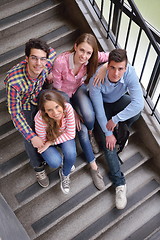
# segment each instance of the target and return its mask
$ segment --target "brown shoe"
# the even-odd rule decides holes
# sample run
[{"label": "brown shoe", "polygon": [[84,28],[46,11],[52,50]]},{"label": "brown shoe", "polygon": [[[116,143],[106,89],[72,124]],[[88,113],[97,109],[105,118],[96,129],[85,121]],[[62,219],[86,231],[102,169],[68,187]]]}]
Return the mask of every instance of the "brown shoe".
[{"label": "brown shoe", "polygon": [[44,169],[43,171],[37,172],[36,173],[37,180],[40,186],[44,187],[48,187],[49,185],[49,179]]},{"label": "brown shoe", "polygon": [[105,186],[103,179],[103,178],[99,172],[99,169],[95,170],[91,168],[90,169],[90,170],[92,178],[94,184],[98,190],[102,190]]}]

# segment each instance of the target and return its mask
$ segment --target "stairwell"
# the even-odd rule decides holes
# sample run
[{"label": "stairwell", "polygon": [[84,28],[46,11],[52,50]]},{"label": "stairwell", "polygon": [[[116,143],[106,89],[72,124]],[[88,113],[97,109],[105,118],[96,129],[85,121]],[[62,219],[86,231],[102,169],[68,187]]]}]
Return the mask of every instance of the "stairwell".
[{"label": "stairwell", "polygon": [[[75,171],[71,175],[71,193],[65,196],[60,189],[60,183],[57,169],[46,168],[50,181],[49,187],[45,189],[40,187],[36,181],[35,174],[29,163],[29,160],[25,152],[22,137],[16,130],[13,125],[7,110],[5,91],[5,87],[3,81],[7,71],[18,62],[24,58],[24,46],[25,42],[34,37],[40,37],[46,41],[51,46],[56,49],[57,54],[71,48],[75,39],[81,32],[88,31],[92,32],[83,15],[72,1],[52,0],[29,0],[25,1],[15,0],[6,1],[2,0],[0,4],[0,63],[0,112],[1,114],[0,123],[0,190],[2,195],[24,228],[30,239],[39,240],[59,240],[63,239],[68,240],[85,240],[89,239],[110,240],[130,240],[141,240],[145,239],[156,240],[160,239],[160,171],[154,163],[154,159],[158,158],[152,150],[145,142],[145,136],[150,138],[147,142],[153,142],[151,135],[146,135],[146,130],[143,130],[143,138],[139,136],[141,129],[137,123],[132,130],[128,145],[120,155],[123,162],[122,169],[126,177],[128,189],[127,193],[128,199],[127,207],[123,210],[116,210],[114,202],[114,190],[110,181],[107,176],[107,166],[102,152],[96,155],[97,161],[101,172],[104,177],[105,187],[104,191],[98,191],[94,186],[82,151],[77,140],[77,146],[78,152]],[[108,49],[111,50],[111,45],[108,41]],[[76,17],[74,22],[72,14],[72,11]],[[142,119],[138,122],[143,125]]]}]

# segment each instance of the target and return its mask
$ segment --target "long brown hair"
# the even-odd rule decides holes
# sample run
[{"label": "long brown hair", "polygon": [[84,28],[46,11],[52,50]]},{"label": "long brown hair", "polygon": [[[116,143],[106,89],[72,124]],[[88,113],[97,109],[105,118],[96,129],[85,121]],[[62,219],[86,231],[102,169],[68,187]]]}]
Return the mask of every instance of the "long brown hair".
[{"label": "long brown hair", "polygon": [[41,93],[39,101],[39,110],[41,110],[42,119],[44,120],[47,125],[46,132],[46,137],[48,141],[53,141],[59,136],[63,133],[61,132],[60,131],[60,127],[55,120],[49,117],[45,110],[44,106],[47,101],[53,101],[55,102],[63,108],[63,112],[65,109],[65,100],[61,94],[53,90],[45,90],[45,91]]},{"label": "long brown hair", "polygon": [[[85,83],[88,83],[90,78],[91,78],[96,71],[98,64],[98,45],[96,39],[93,35],[88,33],[85,33],[80,36],[79,36],[75,42],[75,43],[77,46],[82,43],[85,42],[89,44],[93,48],[93,52],[89,60],[89,63],[87,65],[87,77],[85,81]],[[71,52],[75,52],[74,46],[70,51]]]}]

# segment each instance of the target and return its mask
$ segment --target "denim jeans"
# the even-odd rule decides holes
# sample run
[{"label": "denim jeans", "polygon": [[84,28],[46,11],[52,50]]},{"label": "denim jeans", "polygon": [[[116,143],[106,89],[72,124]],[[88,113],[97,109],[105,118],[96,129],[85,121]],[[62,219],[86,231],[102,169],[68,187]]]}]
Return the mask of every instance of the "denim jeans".
[{"label": "denim jeans", "polygon": [[[66,176],[71,173],[70,172],[72,167],[75,162],[77,153],[76,154],[76,149],[75,140],[73,139],[74,140],[69,140],[63,143],[53,146],[51,146],[47,149],[41,154],[43,158],[48,165],[53,168],[58,168],[63,162],[63,174]],[[63,157],[57,148],[58,147],[60,147],[62,151],[63,155]]]},{"label": "denim jeans", "polygon": [[[131,99],[129,95],[126,94],[123,96],[117,101],[113,103],[104,103],[104,107],[107,118],[109,120],[114,116],[125,108],[131,101]],[[141,113],[138,113],[138,114],[131,118],[125,121],[125,122],[129,128],[138,118],[139,118]]]},{"label": "denim jeans", "polygon": [[91,161],[95,160],[95,158],[91,144],[89,138],[88,130],[86,126],[82,123],[81,124],[81,130],[79,131],[77,131],[78,136],[80,144],[85,155],[86,159],[88,163],[93,162]]},{"label": "denim jeans", "polygon": [[87,87],[87,85],[83,84],[83,85],[79,87],[74,95],[72,96],[71,101],[72,105],[77,112],[81,115],[88,130],[92,130],[94,128],[95,118],[95,112],[94,112],[92,104],[88,94]]},{"label": "denim jeans", "polygon": [[[125,183],[125,179],[123,174],[120,169],[120,165],[118,156],[115,147],[113,151],[112,151],[106,148],[106,139],[105,135],[102,131],[99,125],[98,126],[98,132],[101,137],[102,147],[103,145],[106,160],[108,164],[109,168],[109,177],[115,187],[117,186],[124,185]],[[123,110],[131,101],[130,96],[126,94],[127,95],[122,96],[119,100],[114,103],[104,103],[104,106],[107,118],[109,120],[115,115],[119,112]],[[140,114],[140,113],[135,116],[125,121],[129,127],[139,118]]]},{"label": "denim jeans", "polygon": [[[36,148],[34,148],[31,142],[29,142],[24,138],[25,149],[30,160],[30,163],[32,167],[37,171],[40,166],[40,170],[43,170],[44,168],[42,164],[44,161],[41,155],[38,153]],[[37,112],[37,106],[31,104],[31,110],[23,110],[24,115],[26,120],[28,124],[32,129],[34,131],[35,131],[35,127],[34,118]]]},{"label": "denim jeans", "polygon": [[91,144],[89,138],[88,130],[92,130],[94,126],[95,119],[95,115],[91,101],[89,98],[87,90],[87,87],[84,83],[82,86],[78,88],[78,89],[71,99],[68,99],[68,95],[66,93],[57,90],[61,95],[65,97],[66,101],[71,103],[74,109],[83,117],[84,123],[85,124],[81,123],[81,130],[77,132],[80,144],[85,155],[86,159],[89,164],[91,162],[96,159],[95,158]]}]

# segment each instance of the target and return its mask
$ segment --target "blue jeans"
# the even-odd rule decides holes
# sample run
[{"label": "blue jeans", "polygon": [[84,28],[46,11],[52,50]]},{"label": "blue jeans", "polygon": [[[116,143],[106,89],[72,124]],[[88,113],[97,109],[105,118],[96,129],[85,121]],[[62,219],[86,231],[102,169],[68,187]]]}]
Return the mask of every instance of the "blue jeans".
[{"label": "blue jeans", "polygon": [[87,85],[83,84],[83,85],[79,87],[74,95],[72,96],[71,101],[72,105],[77,112],[78,113],[81,115],[88,130],[92,130],[94,128],[95,118],[95,112],[94,112],[92,104],[88,94],[87,87]]},{"label": "blue jeans", "polygon": [[88,130],[92,130],[94,126],[95,119],[95,115],[92,104],[89,98],[87,90],[87,87],[84,83],[82,86],[78,88],[78,89],[71,99],[69,99],[67,94],[61,91],[56,90],[64,97],[65,97],[66,101],[71,103],[74,109],[83,117],[84,123],[85,124],[81,123],[81,131],[77,131],[78,136],[80,144],[85,155],[86,159],[89,164],[91,162],[96,159],[95,158],[91,144],[89,138]]},{"label": "blue jeans", "polygon": [[93,162],[91,161],[95,160],[95,158],[91,144],[89,138],[88,130],[86,126],[82,123],[81,124],[81,130],[79,131],[77,131],[78,136],[80,144],[85,155],[86,159],[88,163]]},{"label": "blue jeans", "polygon": [[[71,169],[76,160],[76,154],[77,156],[76,149],[75,140],[73,139],[74,140],[69,140],[63,143],[59,144],[55,146],[51,146],[47,149],[41,154],[43,158],[48,165],[53,168],[58,168],[62,163],[63,161],[63,173],[66,177],[69,173],[70,174]],[[63,155],[63,157],[59,151],[58,151],[57,146],[61,148]]]},{"label": "blue jeans", "polygon": [[[28,140],[24,139],[25,149],[30,160],[30,163],[33,168],[37,171],[40,171],[44,169],[43,163],[44,161],[42,157],[37,151],[37,149],[33,147],[32,143],[27,141]],[[38,108],[37,110],[37,106],[31,104],[31,110],[23,110],[24,115],[26,120],[28,124],[32,129],[34,132],[35,130],[34,116],[36,115]]]},{"label": "blue jeans", "polygon": [[[123,174],[120,169],[120,165],[119,160],[116,149],[115,147],[113,151],[112,151],[106,148],[106,139],[105,134],[104,134],[99,126],[98,124],[98,132],[101,137],[102,145],[104,149],[106,161],[107,161],[109,168],[109,176],[114,186],[118,186],[126,184],[125,183],[125,179]],[[119,100],[113,103],[104,103],[104,107],[107,118],[109,120],[115,115],[119,112],[123,110],[131,101],[131,100],[130,96],[126,94],[127,95],[122,96]],[[135,116],[125,121],[129,127],[139,118],[140,114],[140,113]]]}]

